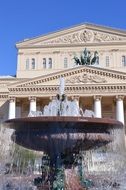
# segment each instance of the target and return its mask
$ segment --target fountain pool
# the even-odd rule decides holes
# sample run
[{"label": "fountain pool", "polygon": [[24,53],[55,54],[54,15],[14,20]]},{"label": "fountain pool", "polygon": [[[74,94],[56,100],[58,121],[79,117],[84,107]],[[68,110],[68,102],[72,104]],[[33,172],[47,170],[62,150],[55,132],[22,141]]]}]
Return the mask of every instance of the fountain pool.
[{"label": "fountain pool", "polygon": [[[1,190],[9,188],[14,190],[18,189],[22,190],[26,189],[51,190],[105,190],[117,189],[124,190],[126,186],[124,180],[126,175],[125,172],[125,151],[124,128],[122,123],[113,119],[101,118],[95,118],[94,113],[90,110],[88,110],[89,115],[85,118],[85,112],[81,109],[75,100],[68,101],[67,97],[64,94],[64,82],[62,78],[60,81],[60,92],[48,105],[44,107],[42,111],[37,112],[31,111],[28,117],[11,119],[4,122],[5,130],[12,130],[10,137],[10,141],[16,143],[19,147],[23,147],[27,150],[37,151],[43,153],[40,168],[41,172],[38,176],[34,175],[33,165],[32,161],[33,155],[30,158],[24,173],[23,170],[24,166],[22,164],[16,175],[16,179],[12,171],[15,165],[11,162],[8,173],[1,174],[1,179],[6,179],[10,180],[10,183],[6,183],[7,180],[3,180],[2,183]],[[8,158],[13,160],[14,154],[11,153]],[[18,157],[17,163],[20,158],[22,154]],[[17,185],[14,187],[15,180]]]}]

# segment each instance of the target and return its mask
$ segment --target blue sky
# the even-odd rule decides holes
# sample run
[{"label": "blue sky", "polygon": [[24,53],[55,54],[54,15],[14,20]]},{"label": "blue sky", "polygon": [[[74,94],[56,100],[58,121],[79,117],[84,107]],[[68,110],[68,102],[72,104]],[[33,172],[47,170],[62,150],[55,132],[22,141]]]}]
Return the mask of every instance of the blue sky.
[{"label": "blue sky", "polygon": [[30,38],[41,35],[46,34],[50,32],[54,32],[60,29],[64,29],[72,26],[87,22],[105,26],[107,26],[121,29],[126,30],[126,0],[75,0],[15,0],[0,0],[0,75],[16,75],[17,51],[15,47],[16,42],[21,41],[26,38]]}]

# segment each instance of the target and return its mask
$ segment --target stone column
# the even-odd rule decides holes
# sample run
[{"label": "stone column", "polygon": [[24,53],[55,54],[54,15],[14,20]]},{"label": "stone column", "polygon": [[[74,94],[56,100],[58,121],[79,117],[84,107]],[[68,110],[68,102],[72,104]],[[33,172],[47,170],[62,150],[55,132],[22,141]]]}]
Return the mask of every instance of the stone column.
[{"label": "stone column", "polygon": [[20,118],[21,116],[21,101],[19,100],[17,100],[16,105],[16,118]]},{"label": "stone column", "polygon": [[30,104],[30,108],[29,112],[34,111],[36,111],[36,97],[29,97]]},{"label": "stone column", "polygon": [[124,109],[123,100],[124,96],[123,96],[119,95],[121,96],[116,96],[116,119],[124,124]]},{"label": "stone column", "polygon": [[73,96],[72,99],[72,100],[76,101],[76,103],[79,109],[79,98],[81,97],[77,96]]},{"label": "stone column", "polygon": [[100,118],[102,117],[102,113],[101,102],[101,96],[94,96],[94,111],[95,117]]},{"label": "stone column", "polygon": [[8,119],[12,119],[15,118],[16,114],[16,103],[15,99],[16,101],[15,97],[10,97],[9,104],[9,110]]}]

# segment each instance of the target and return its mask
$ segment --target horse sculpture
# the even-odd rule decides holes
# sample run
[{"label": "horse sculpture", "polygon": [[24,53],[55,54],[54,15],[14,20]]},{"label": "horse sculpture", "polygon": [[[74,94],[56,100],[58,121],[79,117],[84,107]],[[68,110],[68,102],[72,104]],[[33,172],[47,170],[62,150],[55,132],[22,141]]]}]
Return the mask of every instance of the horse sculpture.
[{"label": "horse sculpture", "polygon": [[80,59],[77,57],[72,58],[75,60],[76,65],[93,65],[98,61],[99,57],[98,56],[98,52],[96,51],[95,50],[93,58],[91,58],[92,56],[90,51],[89,51],[85,48],[82,54],[81,53]]}]

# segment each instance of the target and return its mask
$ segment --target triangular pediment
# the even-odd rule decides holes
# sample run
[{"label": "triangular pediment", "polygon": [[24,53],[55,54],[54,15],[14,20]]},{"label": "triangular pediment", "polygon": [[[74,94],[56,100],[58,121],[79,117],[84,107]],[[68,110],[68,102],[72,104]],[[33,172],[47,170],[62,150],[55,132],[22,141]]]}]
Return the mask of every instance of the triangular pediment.
[{"label": "triangular pediment", "polygon": [[90,24],[84,24],[77,26],[73,27],[53,33],[46,35],[45,35],[31,39],[28,39],[23,41],[16,44],[17,48],[24,47],[37,47],[58,45],[62,45],[79,44],[96,43],[100,43],[119,42],[126,42],[126,31],[123,31],[106,27]]},{"label": "triangular pediment", "polygon": [[24,80],[23,82],[19,82],[14,84],[8,85],[9,88],[14,87],[12,88],[16,88],[25,87],[23,88],[31,87],[48,86],[55,86],[59,85],[59,79],[60,77],[64,77],[65,82],[66,86],[80,85],[89,84],[96,84],[94,85],[101,84],[105,85],[116,84],[121,84],[126,82],[126,73],[114,71],[112,70],[100,68],[92,66],[78,66],[76,67],[62,71],[50,74],[37,77],[30,79]]}]

